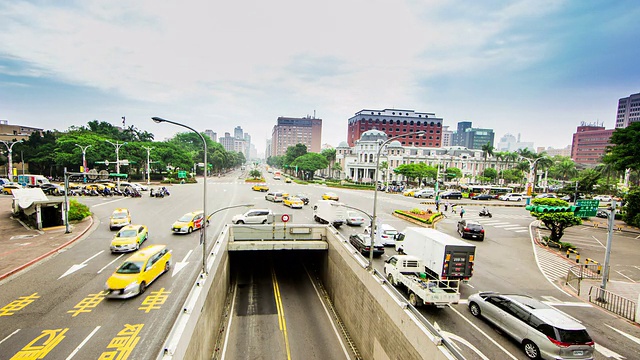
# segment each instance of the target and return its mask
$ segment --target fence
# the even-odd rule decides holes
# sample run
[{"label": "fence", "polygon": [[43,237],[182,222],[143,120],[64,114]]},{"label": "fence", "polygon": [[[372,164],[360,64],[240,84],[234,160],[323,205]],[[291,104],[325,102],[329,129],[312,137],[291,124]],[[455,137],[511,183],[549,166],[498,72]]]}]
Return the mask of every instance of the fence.
[{"label": "fence", "polygon": [[[580,284],[583,279],[592,279],[597,280],[602,279],[601,271],[601,265],[597,264],[578,264],[570,267],[568,271],[567,276],[565,283],[577,291],[578,297],[580,294]],[[574,287],[574,281],[576,284]]]},{"label": "fence", "polygon": [[595,286],[591,286],[588,298],[590,302],[618,315],[626,318],[632,321],[636,322],[636,303],[631,300]]}]

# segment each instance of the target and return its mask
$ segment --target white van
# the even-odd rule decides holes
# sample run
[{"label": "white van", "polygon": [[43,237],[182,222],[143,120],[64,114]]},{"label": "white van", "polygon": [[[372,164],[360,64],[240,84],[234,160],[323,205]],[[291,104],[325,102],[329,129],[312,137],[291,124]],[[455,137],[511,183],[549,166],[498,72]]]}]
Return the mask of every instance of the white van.
[{"label": "white van", "polygon": [[[392,226],[388,224],[379,224],[378,229],[382,234],[375,239],[386,246],[395,246],[396,242],[396,236],[398,235],[398,231]],[[365,234],[369,234],[371,231],[370,227],[365,228]]]},{"label": "white van", "polygon": [[265,199],[269,201],[276,202],[283,202],[283,198],[284,194],[283,192],[275,191],[270,191],[265,195]]}]

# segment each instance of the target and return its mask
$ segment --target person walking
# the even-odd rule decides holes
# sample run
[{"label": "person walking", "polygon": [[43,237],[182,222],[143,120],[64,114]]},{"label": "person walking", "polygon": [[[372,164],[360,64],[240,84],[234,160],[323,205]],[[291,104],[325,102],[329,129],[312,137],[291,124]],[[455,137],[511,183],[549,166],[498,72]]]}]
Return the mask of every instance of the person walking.
[{"label": "person walking", "polygon": [[463,218],[465,211],[465,210],[461,205],[460,211],[460,215],[461,219]]}]

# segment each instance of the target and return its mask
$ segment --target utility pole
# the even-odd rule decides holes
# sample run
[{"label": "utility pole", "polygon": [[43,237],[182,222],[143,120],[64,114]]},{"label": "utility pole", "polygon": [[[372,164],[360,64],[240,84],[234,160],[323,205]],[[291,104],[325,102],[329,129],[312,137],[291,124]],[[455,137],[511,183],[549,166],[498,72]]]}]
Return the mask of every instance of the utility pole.
[{"label": "utility pole", "polygon": [[151,147],[149,147],[143,146],[147,151],[147,185],[150,185],[150,151],[155,148]]},{"label": "utility pole", "polygon": [[22,149],[21,151],[21,155],[22,171],[22,175],[26,174],[25,173],[24,166],[24,157]]},{"label": "utility pole", "polygon": [[612,245],[613,231],[613,227],[615,218],[615,214],[616,202],[613,198],[610,209],[610,213],[608,215],[608,232],[606,249],[604,263],[604,270],[602,280],[601,289],[606,290],[606,287],[609,276],[610,258],[611,249]]},{"label": "utility pole", "polygon": [[120,176],[119,178],[120,170],[120,166],[119,151],[120,147],[126,145],[127,143],[128,142],[120,143],[117,141],[114,143],[108,140],[104,140],[116,147],[116,173],[118,174],[117,181],[117,189],[120,190]]},{"label": "utility pole", "polygon": [[0,140],[3,144],[4,143],[7,148],[8,154],[8,179],[13,182],[13,172],[12,149],[15,144],[23,141],[23,140],[11,142],[3,141],[5,140]]}]

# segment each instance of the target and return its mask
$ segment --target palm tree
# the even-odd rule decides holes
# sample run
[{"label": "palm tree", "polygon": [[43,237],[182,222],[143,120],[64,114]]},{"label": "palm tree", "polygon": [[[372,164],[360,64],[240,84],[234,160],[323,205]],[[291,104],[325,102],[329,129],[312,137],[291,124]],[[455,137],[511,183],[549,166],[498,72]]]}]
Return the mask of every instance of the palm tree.
[{"label": "palm tree", "polygon": [[575,163],[571,160],[570,159],[566,159],[559,162],[561,163],[556,164],[557,169],[560,175],[565,181],[574,176],[577,174],[577,171]]},{"label": "palm tree", "polygon": [[489,142],[486,143],[488,144],[482,145],[481,149],[483,152],[484,164],[485,169],[486,167],[487,157],[492,156],[493,156],[495,147],[494,149],[493,145]]},{"label": "palm tree", "polygon": [[595,170],[599,172],[600,174],[605,175],[606,175],[606,184],[608,190],[609,188],[611,175],[613,174],[615,176],[617,172],[613,165],[613,163],[604,163],[596,166]]}]

